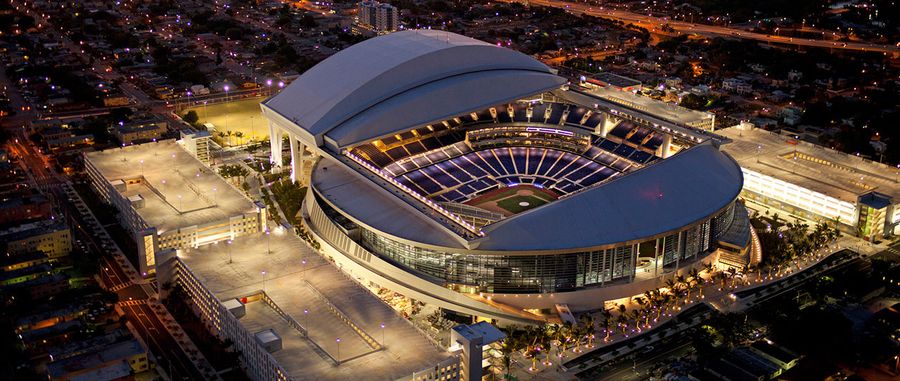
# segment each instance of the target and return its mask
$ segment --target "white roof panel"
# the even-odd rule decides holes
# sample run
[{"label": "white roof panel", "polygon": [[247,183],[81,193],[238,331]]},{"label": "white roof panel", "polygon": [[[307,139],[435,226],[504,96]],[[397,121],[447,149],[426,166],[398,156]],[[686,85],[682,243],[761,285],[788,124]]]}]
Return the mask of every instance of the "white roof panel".
[{"label": "white roof panel", "polygon": [[[278,94],[264,103],[264,107],[271,109],[318,139],[334,129],[343,128],[341,124],[377,104],[415,88],[439,81],[442,86],[454,86],[454,78],[465,78],[466,74],[499,70],[532,72],[553,75],[551,69],[533,58],[513,50],[499,47],[467,37],[442,31],[417,30],[392,33],[359,43],[332,56],[310,69]],[[495,103],[486,94],[476,93],[465,94],[468,102]],[[533,94],[547,89],[548,80],[533,82]],[[434,100],[450,103],[443,108],[451,110],[460,97]],[[529,87],[527,83],[519,86],[523,89]],[[565,81],[559,78],[560,85]]]}]

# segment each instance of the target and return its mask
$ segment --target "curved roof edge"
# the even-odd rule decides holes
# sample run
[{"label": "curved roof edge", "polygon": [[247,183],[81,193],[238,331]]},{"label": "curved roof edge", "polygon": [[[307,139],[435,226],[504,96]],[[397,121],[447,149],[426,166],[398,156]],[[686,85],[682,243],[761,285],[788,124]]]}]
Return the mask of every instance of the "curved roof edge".
[{"label": "curved roof edge", "polygon": [[[554,75],[554,71],[542,63],[522,53],[449,32],[426,30],[398,32],[370,39],[337,53],[310,69],[277,95],[264,102],[264,106],[276,112],[321,142],[321,136],[347,120],[380,102],[417,87],[464,74],[495,70],[521,70]],[[546,90],[538,87],[534,93]]]},{"label": "curved roof edge", "polygon": [[481,250],[547,250],[599,246],[642,239],[673,231],[705,219],[727,206],[737,198],[743,185],[743,175],[737,162],[713,144],[708,142],[679,153],[667,159],[599,186],[485,227],[485,237],[477,248]]},{"label": "curved roof edge", "polygon": [[457,116],[520,99],[540,92],[557,88],[567,81],[561,77],[550,74],[531,71],[513,70],[490,70],[463,74],[429,83],[406,91],[383,101],[355,115],[324,135],[336,148],[340,148],[429,124],[436,123]]},{"label": "curved roof edge", "polygon": [[713,144],[705,143],[679,153],[660,162],[583,192],[522,213],[485,227],[485,236],[471,249],[464,248],[448,233],[434,227],[432,219],[426,215],[406,209],[402,201],[380,191],[379,187],[354,175],[350,169],[330,164],[325,172],[320,164],[314,169],[311,187],[319,190],[332,205],[357,223],[394,239],[438,250],[473,253],[495,253],[528,252],[532,254],[547,254],[588,250],[655,237],[690,226],[711,217],[736,199],[743,185],[743,176],[737,163]]}]

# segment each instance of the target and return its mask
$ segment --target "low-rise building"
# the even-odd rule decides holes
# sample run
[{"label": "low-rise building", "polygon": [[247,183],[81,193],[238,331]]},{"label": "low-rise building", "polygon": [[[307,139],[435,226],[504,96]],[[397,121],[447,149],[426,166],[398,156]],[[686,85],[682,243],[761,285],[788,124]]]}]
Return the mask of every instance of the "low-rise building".
[{"label": "low-rise building", "polygon": [[52,214],[52,206],[48,199],[43,195],[32,190],[23,190],[15,191],[8,194],[0,195],[0,225],[23,221],[34,220],[45,220],[50,218]]},{"label": "low-rise building", "polygon": [[123,364],[128,367],[129,373],[139,373],[149,369],[148,352],[137,340],[133,339],[105,347],[101,350],[55,361],[47,365],[48,378],[52,381],[61,381],[91,379],[85,375],[94,375],[98,372],[118,374],[125,370]]},{"label": "low-rise building", "polygon": [[167,122],[161,119],[153,119],[151,120],[145,120],[126,123],[121,123],[115,126],[113,133],[122,144],[133,144],[137,142],[146,142],[155,139],[160,139],[167,130]]},{"label": "low-rise building", "polygon": [[0,245],[5,244],[6,253],[12,255],[37,251],[43,252],[51,259],[62,257],[70,254],[72,249],[72,242],[70,229],[64,221],[55,219],[29,223],[0,231]]},{"label": "low-rise building", "polygon": [[3,256],[0,256],[0,271],[4,271],[7,272],[39,265],[50,262],[47,255],[39,251],[34,251],[36,252],[25,253],[14,255],[7,254]]},{"label": "low-rise building", "polygon": [[12,285],[3,288],[3,293],[7,299],[3,302],[9,302],[18,296],[21,301],[21,297],[25,297],[29,300],[38,301],[57,295],[69,289],[69,276],[65,274],[55,274]]}]

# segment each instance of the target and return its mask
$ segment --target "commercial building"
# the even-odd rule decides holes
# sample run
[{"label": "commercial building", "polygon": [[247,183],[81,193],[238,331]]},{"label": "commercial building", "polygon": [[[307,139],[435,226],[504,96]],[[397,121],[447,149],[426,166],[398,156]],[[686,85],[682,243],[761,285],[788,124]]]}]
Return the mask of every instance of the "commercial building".
[{"label": "commercial building", "polygon": [[839,227],[847,233],[870,239],[889,237],[897,233],[897,223],[900,219],[900,169],[800,140],[797,136],[785,135],[756,128],[750,123],[743,124],[716,132],[733,141],[723,146],[724,150],[737,160],[743,171],[745,180],[742,196],[752,203],[774,209],[784,220],[791,220],[795,217],[814,222],[837,222]]},{"label": "commercial building", "polygon": [[135,339],[130,340],[107,346],[95,352],[86,353],[52,362],[47,365],[48,378],[52,381],[85,380],[92,379],[114,379],[149,370],[148,351]]},{"label": "commercial building", "polygon": [[53,219],[28,223],[13,227],[0,231],[0,245],[5,246],[6,254],[13,255],[38,251],[45,253],[51,260],[71,254],[72,242],[70,229],[63,220]]},{"label": "commercial building", "polygon": [[142,142],[147,142],[156,139],[160,139],[167,130],[168,123],[162,119],[153,119],[117,124],[114,128],[113,133],[120,143],[125,144],[132,144]]},{"label": "commercial building", "polygon": [[252,201],[204,164],[173,139],[84,154],[85,167],[94,189],[103,200],[119,210],[118,219],[132,235],[138,246],[140,269],[143,273],[153,272],[156,251],[172,248],[195,247],[233,239],[237,237],[262,231],[266,229],[266,208],[262,203]]},{"label": "commercial building", "polygon": [[[248,376],[255,380],[299,380],[312,379],[323,381],[357,379],[391,381],[400,380],[456,380],[459,358],[436,346],[407,320],[312,249],[293,233],[276,228],[269,235],[263,234],[238,239],[229,244],[208,245],[200,248],[158,253],[157,282],[181,287],[190,300],[195,312],[214,335],[233,342]],[[165,297],[166,289],[161,289],[161,297]]]},{"label": "commercial building", "polygon": [[0,196],[0,225],[3,225],[21,221],[50,219],[52,212],[52,206],[48,199],[43,195],[31,189],[17,190],[1,195]]},{"label": "commercial building", "polygon": [[[324,251],[349,273],[418,300],[467,315],[491,318],[502,324],[557,320],[559,306],[575,311],[601,308],[606,302],[626,298],[660,286],[664,276],[717,260],[720,240],[749,244],[751,231],[743,205],[736,201],[744,179],[736,162],[719,149],[719,142],[712,134],[654,118],[587,92],[568,89],[567,80],[545,65],[520,53],[443,31],[403,31],[365,41],[332,56],[311,69],[262,106],[273,136],[289,134],[293,179],[311,184],[302,212],[303,222],[322,244]],[[272,139],[272,152],[281,152],[281,139]],[[272,158],[277,167],[283,164],[278,155]],[[303,170],[308,162],[315,163],[311,171]],[[746,255],[746,246],[735,250]]]},{"label": "commercial building", "polygon": [[357,24],[368,29],[380,34],[393,32],[399,30],[399,12],[397,8],[387,3],[383,3],[373,0],[368,0],[358,3],[358,9]]}]

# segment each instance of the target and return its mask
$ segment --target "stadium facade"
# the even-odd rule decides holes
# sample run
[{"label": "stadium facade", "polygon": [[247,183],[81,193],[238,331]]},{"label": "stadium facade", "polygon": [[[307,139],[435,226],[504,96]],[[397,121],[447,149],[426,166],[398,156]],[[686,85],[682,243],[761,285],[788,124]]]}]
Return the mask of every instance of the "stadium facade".
[{"label": "stadium facade", "polygon": [[[560,311],[593,309],[661,285],[664,278],[725,256],[734,263],[748,262],[751,230],[745,208],[737,199],[743,183],[741,169],[711,134],[659,120],[572,88],[552,69],[526,55],[455,34],[435,31],[404,31],[364,41],[321,62],[261,106],[273,136],[288,135],[293,179],[311,185],[301,212],[303,222],[321,242],[325,253],[353,276],[458,313],[494,319],[501,323],[555,320]],[[272,152],[281,153],[282,139],[272,139]],[[277,166],[284,165],[280,154],[271,158]]]}]

